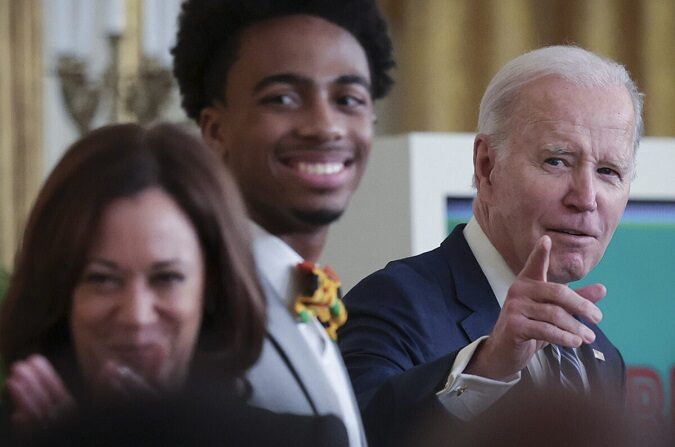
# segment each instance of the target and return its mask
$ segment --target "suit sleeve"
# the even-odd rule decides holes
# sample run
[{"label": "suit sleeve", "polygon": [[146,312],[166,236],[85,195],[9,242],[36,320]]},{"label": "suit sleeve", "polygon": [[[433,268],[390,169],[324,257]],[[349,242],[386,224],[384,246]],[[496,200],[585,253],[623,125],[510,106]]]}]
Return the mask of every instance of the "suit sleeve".
[{"label": "suit sleeve", "polygon": [[432,282],[422,281],[406,266],[398,265],[378,272],[366,278],[347,294],[345,300],[349,314],[348,323],[340,330],[338,339],[363,417],[370,446],[395,445],[400,439],[411,437],[419,425],[414,420],[449,416],[435,395],[445,384],[458,351],[466,343],[464,337],[456,350],[449,352],[450,340],[456,339],[448,328],[447,310],[442,309],[442,293]]},{"label": "suit sleeve", "polygon": [[[400,264],[375,273],[362,281],[347,294],[345,301],[348,311],[348,321],[339,331],[338,340],[360,407],[365,408],[377,389],[390,379],[417,366],[434,360],[451,351],[448,347],[453,335],[448,329],[447,311],[440,308],[441,299],[436,299],[441,293],[433,283],[420,281],[409,268]],[[435,364],[440,376],[446,378],[452,364],[451,360],[447,365],[443,362]],[[445,379],[439,378],[439,383],[436,391],[442,388]],[[467,343],[463,339],[460,347]]]}]

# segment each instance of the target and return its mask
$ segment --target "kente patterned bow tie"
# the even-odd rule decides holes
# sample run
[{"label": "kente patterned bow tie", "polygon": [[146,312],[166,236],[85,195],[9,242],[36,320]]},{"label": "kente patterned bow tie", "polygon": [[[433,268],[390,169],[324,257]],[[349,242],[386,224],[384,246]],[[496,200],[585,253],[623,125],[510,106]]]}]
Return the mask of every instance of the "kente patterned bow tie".
[{"label": "kente patterned bow tie", "polygon": [[321,268],[310,262],[304,262],[297,265],[300,273],[300,295],[295,299],[294,309],[301,321],[308,322],[312,316],[316,316],[332,339],[337,340],[336,330],[347,321],[347,313],[341,298],[340,281],[336,273],[328,266]]}]

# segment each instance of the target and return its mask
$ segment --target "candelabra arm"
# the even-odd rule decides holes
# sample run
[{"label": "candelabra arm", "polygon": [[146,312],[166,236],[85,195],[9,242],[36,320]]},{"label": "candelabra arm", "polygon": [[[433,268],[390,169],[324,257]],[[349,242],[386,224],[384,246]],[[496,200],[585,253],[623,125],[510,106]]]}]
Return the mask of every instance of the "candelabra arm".
[{"label": "candelabra arm", "polygon": [[122,97],[121,93],[122,89],[121,83],[122,77],[120,74],[120,46],[121,36],[114,34],[108,34],[108,41],[110,52],[110,62],[106,70],[104,77],[104,82],[106,89],[110,96],[110,122],[116,122],[120,121]]},{"label": "candelabra arm", "polygon": [[123,108],[134,116],[141,124],[146,124],[157,119],[168,102],[173,84],[172,76],[170,70],[151,57],[142,57],[136,76],[121,75],[120,35],[110,34],[108,38],[110,53],[110,61],[100,82],[89,82],[86,73],[86,64],[82,59],[69,55],[59,56],[57,69],[66,110],[81,134],[88,132],[103,96],[110,101],[110,122],[118,122],[121,118]]},{"label": "candelabra arm", "polygon": [[127,91],[125,105],[127,111],[135,116],[139,123],[144,124],[150,123],[158,118],[169,99],[173,82],[171,72],[160,64],[158,60],[150,57],[143,57],[139,69],[138,76],[129,83],[129,87]]},{"label": "candelabra arm", "polygon": [[61,84],[61,90],[66,109],[68,114],[75,124],[80,134],[84,134],[90,130],[91,124],[99,104],[101,93],[101,87],[92,83],[87,79],[85,63],[80,59],[71,55],[66,55],[58,57],[57,67],[57,71]]}]

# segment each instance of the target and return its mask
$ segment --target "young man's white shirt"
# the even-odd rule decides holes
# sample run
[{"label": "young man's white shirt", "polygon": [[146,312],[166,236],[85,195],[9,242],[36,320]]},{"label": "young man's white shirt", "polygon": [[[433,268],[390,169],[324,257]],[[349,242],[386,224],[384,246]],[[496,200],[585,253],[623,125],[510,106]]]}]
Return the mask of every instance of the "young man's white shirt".
[{"label": "young man's white shirt", "polygon": [[[341,416],[347,430],[350,447],[361,447],[361,439],[359,418],[353,405],[350,379],[345,372],[340,353],[335,342],[330,339],[324,328],[316,318],[312,318],[308,323],[298,322],[297,328],[322,367],[323,371],[332,387],[340,406]],[[265,230],[254,222],[250,222],[251,231],[253,238],[253,252],[259,277],[264,277],[281,299],[286,301],[282,303],[291,313],[295,299],[299,293],[296,273],[298,264],[305,260],[283,241]]]}]

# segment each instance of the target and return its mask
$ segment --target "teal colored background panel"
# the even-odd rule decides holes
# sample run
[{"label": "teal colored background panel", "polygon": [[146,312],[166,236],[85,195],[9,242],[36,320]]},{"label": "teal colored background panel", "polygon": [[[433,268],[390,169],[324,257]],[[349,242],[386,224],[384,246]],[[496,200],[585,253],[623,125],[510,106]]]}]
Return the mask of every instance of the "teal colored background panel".
[{"label": "teal colored background panel", "polygon": [[604,315],[600,327],[620,350],[628,366],[642,366],[651,368],[659,374],[664,388],[664,413],[672,411],[670,384],[670,370],[675,364],[675,224],[643,224],[627,223],[619,226],[603,259],[587,278],[572,285],[576,287],[600,281],[608,288],[607,296],[598,304]]},{"label": "teal colored background panel", "polygon": [[622,224],[617,230],[604,258],[586,279],[573,285],[577,286],[597,282],[603,283],[608,288],[608,295],[598,304],[605,314],[600,326],[632,363],[655,365],[664,372],[675,362],[675,261],[675,225],[656,225]]}]

